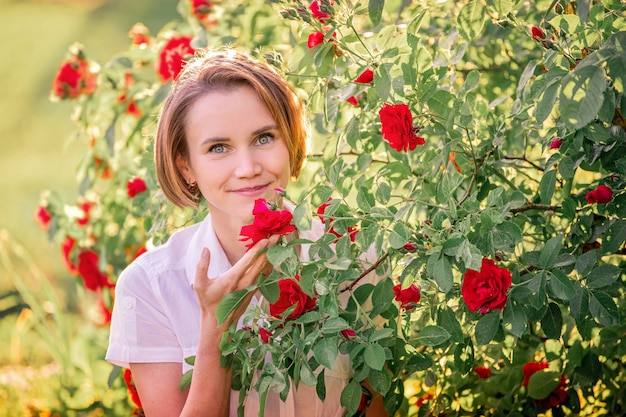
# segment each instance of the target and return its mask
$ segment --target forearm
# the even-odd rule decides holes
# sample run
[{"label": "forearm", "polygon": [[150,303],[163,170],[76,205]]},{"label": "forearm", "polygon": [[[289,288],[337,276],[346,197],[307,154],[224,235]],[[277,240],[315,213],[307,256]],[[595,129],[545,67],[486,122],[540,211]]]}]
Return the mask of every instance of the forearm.
[{"label": "forearm", "polygon": [[220,355],[219,345],[225,326],[218,327],[215,317],[208,315],[204,315],[201,320],[199,342],[194,367],[193,376],[186,403],[180,416],[229,416],[232,371],[220,366]]}]

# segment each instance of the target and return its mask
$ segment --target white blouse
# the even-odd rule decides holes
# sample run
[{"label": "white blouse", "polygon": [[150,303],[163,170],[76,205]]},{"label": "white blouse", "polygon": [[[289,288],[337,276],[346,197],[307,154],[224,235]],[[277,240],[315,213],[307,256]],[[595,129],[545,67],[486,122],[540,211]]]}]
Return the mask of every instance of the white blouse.
[{"label": "white blouse", "polygon": [[[200,321],[200,311],[195,293],[191,287],[202,248],[207,247],[211,254],[208,277],[218,277],[232,267],[216,237],[210,214],[203,221],[174,233],[166,243],[141,255],[122,272],[116,285],[109,344],[106,356],[108,362],[126,368],[132,363],[181,362],[181,375],[192,367],[183,360],[196,354],[198,344]],[[340,355],[333,369],[325,372],[327,397],[323,403],[318,399],[315,388],[300,383],[298,389],[292,384],[288,398],[282,403],[277,393],[270,389],[264,414],[269,417],[337,417],[345,415],[345,409],[340,406],[341,392],[353,374],[348,357]],[[250,390],[246,403],[246,417],[258,416],[259,400],[257,392]],[[324,234],[324,225],[314,220],[312,230],[299,232],[302,238],[314,241]],[[239,392],[232,391],[230,415],[236,417]],[[308,245],[302,245],[301,260],[308,262]],[[250,309],[261,302],[255,298],[251,303]]]}]

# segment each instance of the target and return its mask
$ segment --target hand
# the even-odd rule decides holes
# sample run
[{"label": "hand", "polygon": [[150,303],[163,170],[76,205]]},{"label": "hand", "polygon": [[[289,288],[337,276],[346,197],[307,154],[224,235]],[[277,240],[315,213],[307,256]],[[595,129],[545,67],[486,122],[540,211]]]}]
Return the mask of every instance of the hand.
[{"label": "hand", "polygon": [[[272,236],[268,239],[264,239],[258,242],[243,255],[235,265],[219,277],[213,279],[207,277],[210,260],[210,251],[204,247],[196,268],[196,273],[193,285],[202,313],[215,316],[219,302],[229,293],[241,290],[257,282],[261,273],[268,274],[271,270],[272,266],[267,259],[266,254],[260,252],[278,242],[279,236]],[[241,316],[248,304],[252,294],[232,313],[223,325],[227,327]]]}]

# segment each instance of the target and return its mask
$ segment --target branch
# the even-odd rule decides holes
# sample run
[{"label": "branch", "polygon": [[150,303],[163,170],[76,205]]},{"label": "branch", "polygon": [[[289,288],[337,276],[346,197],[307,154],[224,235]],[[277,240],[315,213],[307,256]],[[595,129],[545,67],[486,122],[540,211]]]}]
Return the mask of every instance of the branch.
[{"label": "branch", "polygon": [[521,207],[510,210],[513,214],[530,210],[543,210],[550,211],[548,210],[555,211],[560,209],[563,207],[560,205],[551,205],[543,204],[527,203],[527,204]]},{"label": "branch", "polygon": [[506,160],[518,160],[523,161],[529,164],[535,168],[536,169],[543,172],[546,170],[532,161],[530,160],[525,156],[520,157],[514,156],[504,156],[505,161]]},{"label": "branch", "polygon": [[361,273],[349,286],[345,288],[340,290],[340,294],[346,291],[351,291],[361,279],[362,279],[377,268],[381,263],[389,257],[389,253],[387,252],[368,268]]}]

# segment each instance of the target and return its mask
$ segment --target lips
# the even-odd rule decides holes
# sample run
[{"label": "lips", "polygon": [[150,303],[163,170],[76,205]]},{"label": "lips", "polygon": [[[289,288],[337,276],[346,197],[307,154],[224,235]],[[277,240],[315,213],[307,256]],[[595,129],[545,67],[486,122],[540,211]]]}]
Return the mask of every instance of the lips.
[{"label": "lips", "polygon": [[248,187],[244,187],[236,189],[231,190],[233,193],[245,196],[255,196],[263,194],[267,190],[268,186],[268,184],[265,184],[261,185]]}]

